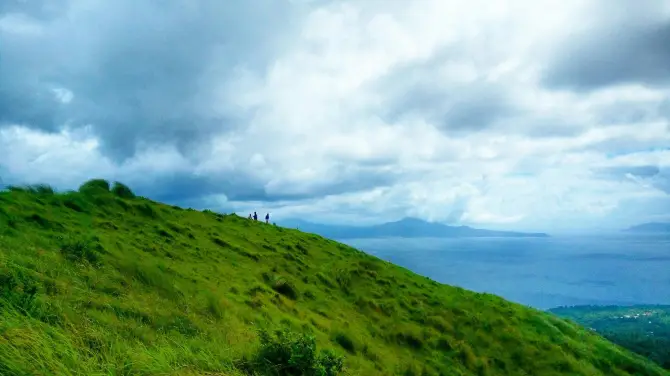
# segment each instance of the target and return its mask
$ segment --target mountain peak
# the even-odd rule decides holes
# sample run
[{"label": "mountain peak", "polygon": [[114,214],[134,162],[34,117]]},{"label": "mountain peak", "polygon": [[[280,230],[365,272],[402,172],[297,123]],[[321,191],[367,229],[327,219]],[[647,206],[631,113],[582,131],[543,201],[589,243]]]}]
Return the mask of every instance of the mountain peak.
[{"label": "mountain peak", "polygon": [[633,226],[625,230],[629,232],[637,232],[660,233],[670,233],[670,223],[656,222],[648,222],[650,223],[645,223]]},{"label": "mountain peak", "polygon": [[430,222],[419,218],[413,217],[405,217],[397,221],[390,223],[407,224],[426,224],[433,223],[435,222]]}]

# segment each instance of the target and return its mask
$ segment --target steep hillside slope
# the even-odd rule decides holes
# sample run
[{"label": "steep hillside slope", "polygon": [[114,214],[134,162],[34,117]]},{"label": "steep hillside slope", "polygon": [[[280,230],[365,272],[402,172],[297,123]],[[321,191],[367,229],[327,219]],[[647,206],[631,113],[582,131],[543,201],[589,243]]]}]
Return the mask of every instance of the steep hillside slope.
[{"label": "steep hillside slope", "polygon": [[[285,329],[314,336],[319,347],[345,357],[343,374],[369,375],[666,375],[659,367],[579,327],[554,316],[511,303],[497,297],[442,285],[346,246],[318,236],[250,221],[236,216],[186,210],[135,197],[120,184],[111,193],[104,182],[96,181],[83,185],[79,193],[55,194],[46,186],[0,192],[0,374],[131,375],[266,374],[289,362],[286,356],[313,352],[308,342],[296,342],[288,349],[271,345],[259,346],[258,329]],[[262,367],[268,359],[277,362],[271,367]],[[337,358],[327,354],[325,363]],[[283,370],[274,374],[292,374]]]}]

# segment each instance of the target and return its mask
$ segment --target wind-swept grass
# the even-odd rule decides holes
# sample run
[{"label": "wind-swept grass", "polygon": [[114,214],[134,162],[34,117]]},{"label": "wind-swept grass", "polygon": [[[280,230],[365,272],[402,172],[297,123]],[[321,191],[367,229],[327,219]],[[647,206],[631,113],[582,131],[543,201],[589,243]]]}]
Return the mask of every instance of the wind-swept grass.
[{"label": "wind-swept grass", "polygon": [[51,374],[62,375],[338,375],[665,375],[664,371],[641,357],[628,352],[570,322],[542,312],[511,303],[493,295],[479,294],[440,284],[352,248],[318,236],[228,215],[173,207],[138,197],[126,186],[97,179],[83,184],[77,192],[56,192],[46,186],[14,187],[0,193],[0,374],[15,375]]}]

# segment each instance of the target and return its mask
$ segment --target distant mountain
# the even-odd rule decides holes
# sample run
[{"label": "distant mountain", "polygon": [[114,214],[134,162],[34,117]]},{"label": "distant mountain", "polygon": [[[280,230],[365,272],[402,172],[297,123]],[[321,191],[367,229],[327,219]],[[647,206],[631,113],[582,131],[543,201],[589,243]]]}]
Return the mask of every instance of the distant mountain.
[{"label": "distant mountain", "polygon": [[629,228],[623,231],[630,232],[639,233],[666,234],[670,234],[670,223],[663,223],[653,222],[651,223],[646,223],[634,226]]},{"label": "distant mountain", "polygon": [[461,237],[550,237],[544,233],[529,233],[478,229],[465,226],[451,226],[429,222],[414,218],[405,218],[399,221],[367,226],[333,225],[321,224],[300,220],[290,220],[282,221],[281,226],[298,228],[302,231],[315,233],[325,237],[337,239],[362,238],[404,237],[408,238],[417,237],[436,237],[440,238]]}]

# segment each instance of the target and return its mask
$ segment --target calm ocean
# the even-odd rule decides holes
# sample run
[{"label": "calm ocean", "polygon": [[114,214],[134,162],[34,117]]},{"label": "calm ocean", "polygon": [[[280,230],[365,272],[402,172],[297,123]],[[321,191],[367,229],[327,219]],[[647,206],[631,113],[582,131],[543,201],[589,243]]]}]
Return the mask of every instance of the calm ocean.
[{"label": "calm ocean", "polygon": [[480,292],[490,292],[516,302],[543,309],[564,305],[597,304],[670,304],[670,237],[612,236],[608,237],[589,237],[513,238],[412,239],[408,238],[378,239],[348,239],[344,242],[364,251],[440,282]]}]

